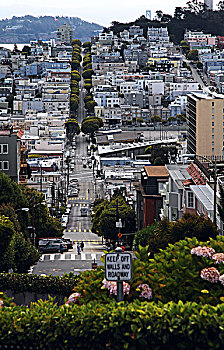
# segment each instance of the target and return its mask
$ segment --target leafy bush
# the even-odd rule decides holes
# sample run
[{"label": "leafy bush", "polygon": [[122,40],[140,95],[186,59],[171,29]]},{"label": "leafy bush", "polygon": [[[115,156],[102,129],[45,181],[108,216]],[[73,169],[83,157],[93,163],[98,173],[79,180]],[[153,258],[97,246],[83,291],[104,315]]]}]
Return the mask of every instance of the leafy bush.
[{"label": "leafy bush", "polygon": [[170,350],[177,349],[186,350],[191,349],[204,350],[223,349],[224,341],[224,336],[222,331],[224,319],[224,304],[215,307],[193,303],[173,302],[166,305],[136,301],[130,304],[120,303],[112,303],[105,305],[90,303],[81,306],[75,305],[59,307],[51,300],[45,302],[32,303],[31,308],[21,307],[3,307],[0,311],[0,340],[2,348],[41,349],[80,349],[103,350],[108,349],[112,350],[129,349],[165,349]]},{"label": "leafy bush", "polygon": [[165,303],[171,301],[176,302],[180,300],[184,302],[191,301],[206,303],[215,305],[219,303],[223,296],[223,287],[220,282],[213,284],[202,279],[200,275],[202,269],[215,266],[222,275],[224,272],[224,264],[215,265],[214,260],[208,258],[195,256],[191,254],[191,249],[197,246],[205,246],[213,248],[218,253],[224,252],[224,236],[218,236],[216,240],[211,239],[207,242],[199,242],[196,238],[183,240],[178,242],[173,245],[170,244],[166,249],[162,250],[151,259],[147,259],[147,246],[142,251],[140,248],[140,253],[136,253],[137,259],[133,261],[133,278],[131,282],[131,287],[134,292],[139,282],[149,284],[152,289],[154,297],[153,300],[159,300]]},{"label": "leafy bush", "polygon": [[63,295],[68,297],[71,294],[74,287],[78,281],[79,277],[71,273],[69,275],[65,274],[65,275],[61,277],[57,276],[41,276],[30,274],[5,273],[4,273],[0,273],[0,290],[5,291],[10,289],[16,293],[25,292],[34,292],[44,294],[44,293],[55,294]]},{"label": "leafy bush", "polygon": [[210,219],[206,219],[203,215],[199,216],[195,214],[185,213],[181,219],[176,222],[171,222],[166,218],[161,221],[155,225],[149,226],[146,228],[137,232],[134,239],[133,245],[133,249],[136,250],[138,249],[138,245],[144,246],[148,245],[151,254],[158,253],[160,249],[163,249],[167,247],[169,243],[174,243],[178,241],[187,237],[196,237],[200,240],[207,241],[210,237],[215,238],[219,233],[216,227]]}]

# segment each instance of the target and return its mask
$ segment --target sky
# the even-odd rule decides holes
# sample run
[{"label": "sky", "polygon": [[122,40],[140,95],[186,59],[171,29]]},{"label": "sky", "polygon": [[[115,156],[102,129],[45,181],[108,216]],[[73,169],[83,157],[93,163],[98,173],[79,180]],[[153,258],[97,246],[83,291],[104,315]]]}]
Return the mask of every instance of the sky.
[{"label": "sky", "polygon": [[[161,10],[165,13],[173,14],[176,6],[184,6],[188,0],[136,0],[59,0],[34,0],[36,1],[28,0],[8,0],[6,1],[0,0],[0,19],[9,18],[16,16],[31,15],[38,16],[43,15],[79,17],[84,20],[97,23],[108,27],[112,21],[128,22],[134,20],[142,15],[145,15],[145,10],[151,10],[154,17],[154,15],[156,10]],[[213,0],[215,5],[220,1],[218,0]]]}]

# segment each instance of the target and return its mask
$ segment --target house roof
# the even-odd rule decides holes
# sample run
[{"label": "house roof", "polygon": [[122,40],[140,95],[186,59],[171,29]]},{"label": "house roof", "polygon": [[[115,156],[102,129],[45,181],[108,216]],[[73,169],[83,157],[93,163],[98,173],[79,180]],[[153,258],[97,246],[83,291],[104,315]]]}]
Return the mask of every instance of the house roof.
[{"label": "house roof", "polygon": [[212,188],[210,186],[206,185],[191,185],[190,188],[197,198],[203,205],[206,209],[208,211],[212,211],[214,207],[214,192]]},{"label": "house roof", "polygon": [[189,174],[196,185],[205,185],[206,183],[206,179],[205,177],[195,164],[192,163],[188,166],[187,170],[188,174]]},{"label": "house roof", "polygon": [[145,166],[144,168],[148,177],[167,177],[169,176],[169,172],[167,170],[165,166]]}]

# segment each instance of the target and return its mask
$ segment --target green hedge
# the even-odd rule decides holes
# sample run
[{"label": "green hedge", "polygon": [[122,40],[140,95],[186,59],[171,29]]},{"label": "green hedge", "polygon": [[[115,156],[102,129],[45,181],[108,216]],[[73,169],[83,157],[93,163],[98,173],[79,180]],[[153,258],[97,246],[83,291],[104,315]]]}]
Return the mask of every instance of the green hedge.
[{"label": "green hedge", "polygon": [[138,301],[128,304],[122,303],[118,304],[114,303],[103,305],[91,303],[81,306],[76,305],[59,307],[51,301],[46,302],[41,301],[33,303],[30,308],[22,307],[3,307],[0,312],[0,348],[27,349],[65,349],[100,350],[111,349],[115,350],[126,349],[151,349],[155,350],[164,349],[168,350],[181,349],[195,349],[199,350],[210,349],[224,349],[224,334],[223,330],[224,318],[224,305],[211,306],[192,303],[183,304],[181,301],[176,304],[172,302],[168,304],[142,303]]},{"label": "green hedge", "polygon": [[57,276],[41,276],[30,274],[3,273],[0,273],[0,291],[12,290],[16,293],[32,292],[44,294],[56,294],[65,296],[69,296],[71,294],[74,287],[79,279],[79,277],[71,273],[69,275],[65,275],[61,277]]}]

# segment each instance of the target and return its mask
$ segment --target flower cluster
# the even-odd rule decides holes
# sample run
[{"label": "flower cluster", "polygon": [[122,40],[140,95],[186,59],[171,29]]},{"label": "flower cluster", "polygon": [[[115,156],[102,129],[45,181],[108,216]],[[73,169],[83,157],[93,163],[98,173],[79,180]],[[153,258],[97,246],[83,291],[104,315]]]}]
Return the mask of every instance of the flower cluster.
[{"label": "flower cluster", "polygon": [[79,293],[74,293],[70,295],[66,303],[65,304],[67,305],[76,303],[77,301],[81,296]]},{"label": "flower cluster", "polygon": [[[101,282],[103,283],[103,288],[108,289],[110,292],[110,294],[117,295],[117,284],[116,282],[108,281],[105,279]],[[123,294],[125,295],[129,295],[130,291],[130,285],[128,283],[124,282],[123,283]]]},{"label": "flower cluster", "polygon": [[219,281],[220,275],[219,271],[215,268],[213,267],[209,267],[211,268],[206,268],[201,271],[201,278],[208,281],[212,283],[217,283]]},{"label": "flower cluster", "polygon": [[142,284],[138,285],[136,290],[141,290],[141,292],[139,296],[140,297],[142,297],[146,299],[151,299],[152,297],[152,290],[149,286],[148,284]]},{"label": "flower cluster", "polygon": [[205,257],[210,258],[215,254],[215,250],[212,248],[207,247],[203,246],[204,247],[199,246],[191,249],[191,253],[192,255],[195,254],[195,255]]},{"label": "flower cluster", "polygon": [[1,309],[4,305],[4,302],[1,298],[0,300],[0,307]]},{"label": "flower cluster", "polygon": [[224,265],[224,253],[217,253],[213,255],[212,258],[213,259],[214,259],[216,264],[218,264],[223,263]]},{"label": "flower cluster", "polygon": [[221,275],[219,278],[219,280],[223,286],[224,284],[224,275]]}]

